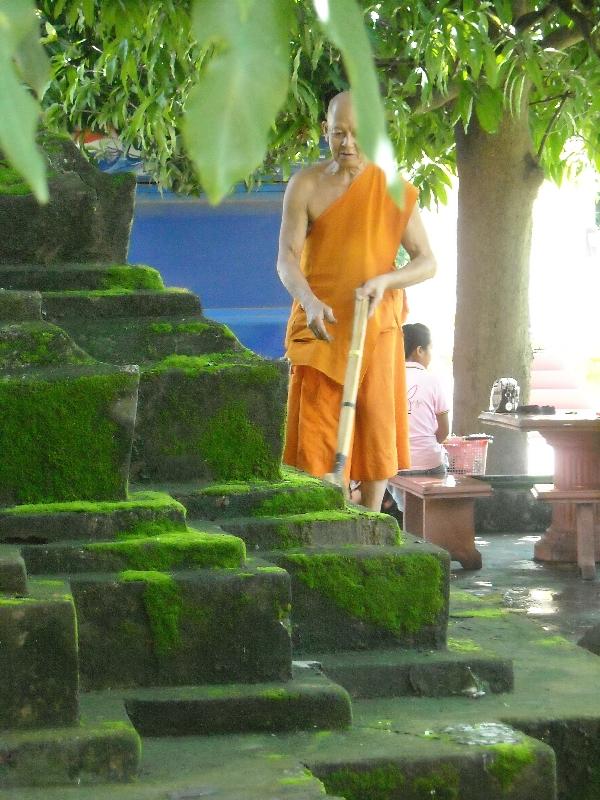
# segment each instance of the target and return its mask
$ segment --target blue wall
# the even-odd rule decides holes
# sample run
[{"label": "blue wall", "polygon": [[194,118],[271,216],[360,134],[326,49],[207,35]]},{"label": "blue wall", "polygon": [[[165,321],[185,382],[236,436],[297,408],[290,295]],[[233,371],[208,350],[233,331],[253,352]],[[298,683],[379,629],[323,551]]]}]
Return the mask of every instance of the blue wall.
[{"label": "blue wall", "polygon": [[228,324],[245,345],[265,356],[276,357],[283,355],[283,336],[290,303],[290,297],[280,283],[275,270],[283,193],[283,185],[274,184],[252,193],[237,193],[217,207],[211,207],[204,198],[181,198],[166,192],[162,197],[154,187],[138,186],[136,205],[129,252],[129,262],[144,263],[160,270],[167,285],[187,287],[199,295],[206,315]]}]

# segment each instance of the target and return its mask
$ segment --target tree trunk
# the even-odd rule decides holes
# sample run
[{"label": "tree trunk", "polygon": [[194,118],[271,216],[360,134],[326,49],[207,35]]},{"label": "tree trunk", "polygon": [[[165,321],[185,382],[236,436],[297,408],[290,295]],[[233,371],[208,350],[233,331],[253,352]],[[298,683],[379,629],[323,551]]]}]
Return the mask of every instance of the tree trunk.
[{"label": "tree trunk", "polygon": [[[460,125],[456,130],[459,185],[457,247],[458,256],[457,299],[454,351],[454,375],[455,379],[453,425],[455,433],[464,434],[486,430],[477,418],[479,413],[488,408],[490,391],[494,380],[500,377],[514,377],[521,386],[521,403],[527,403],[532,355],[529,334],[529,265],[533,204],[543,177],[532,154],[526,109],[517,118],[507,112],[498,132],[492,135],[484,133],[473,116],[466,134]],[[488,452],[487,472],[491,474],[517,474],[526,472],[526,439],[524,434],[489,428],[495,439]]]}]

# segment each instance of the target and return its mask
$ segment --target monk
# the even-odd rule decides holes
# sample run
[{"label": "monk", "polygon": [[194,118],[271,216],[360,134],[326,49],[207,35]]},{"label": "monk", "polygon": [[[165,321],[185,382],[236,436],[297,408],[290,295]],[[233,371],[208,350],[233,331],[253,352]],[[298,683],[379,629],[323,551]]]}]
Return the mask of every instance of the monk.
[{"label": "monk", "polygon": [[[332,157],[295,173],[289,182],[284,198],[277,267],[280,279],[294,299],[286,333],[286,355],[291,364],[284,462],[320,478],[333,470],[338,424],[352,324],[355,294],[369,298],[369,316],[356,410],[353,444],[346,465],[346,478],[362,482],[362,504],[379,512],[387,480],[399,470],[410,467],[403,344],[401,327],[407,314],[404,288],[434,276],[436,265],[416,203],[417,189],[405,182],[403,209],[399,209],[387,193],[385,175],[376,165],[367,162],[357,146],[355,119],[350,92],[341,92],[331,100],[323,127]],[[401,243],[411,257],[408,265],[396,270],[394,262]]]}]

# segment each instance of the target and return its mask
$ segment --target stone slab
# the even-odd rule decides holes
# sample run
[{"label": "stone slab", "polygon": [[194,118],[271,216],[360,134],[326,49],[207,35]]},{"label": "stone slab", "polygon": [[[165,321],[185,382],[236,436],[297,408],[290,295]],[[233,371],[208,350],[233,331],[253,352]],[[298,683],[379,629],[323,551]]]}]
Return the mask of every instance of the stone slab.
[{"label": "stone slab", "polygon": [[[0,789],[7,788],[8,796],[21,797],[22,787],[74,786],[78,788],[86,784],[106,783],[112,785],[112,798],[119,797],[119,790],[114,786],[115,782],[131,781],[138,772],[141,753],[141,745],[138,734],[130,724],[121,721],[101,723],[95,726],[84,725],[29,732],[0,732]],[[13,790],[19,786],[18,796]]]},{"label": "stone slab", "polygon": [[4,289],[0,289],[0,319],[4,322],[13,322],[36,321],[41,320],[41,295],[37,292],[9,291]]},{"label": "stone slab", "polygon": [[293,671],[293,679],[289,682],[243,685],[199,686],[137,689],[124,695],[126,711],[141,736],[177,736],[219,734],[256,731],[271,732],[344,729],[350,726],[352,717],[350,698],[347,692],[314,669],[296,666]]},{"label": "stone slab", "polygon": [[514,684],[513,664],[511,660],[483,652],[467,653],[444,651],[426,651],[416,652],[397,650],[389,650],[363,653],[349,652],[345,653],[313,654],[314,659],[319,663],[327,676],[344,687],[353,698],[367,699],[386,697],[417,696],[439,697],[446,696],[459,696],[476,699],[489,693],[497,694],[512,691]]},{"label": "stone slab", "polygon": [[30,580],[30,594],[23,598],[0,598],[0,729],[25,729],[74,724],[77,720],[78,712],[77,630],[73,601],[64,582],[41,583]]},{"label": "stone slab", "polygon": [[205,484],[195,483],[169,485],[167,490],[185,506],[190,516],[214,520],[239,517],[260,517],[344,509],[345,505],[342,492],[340,488],[284,465],[281,470],[281,479],[272,481],[237,481]]},{"label": "stone slab", "polygon": [[137,363],[141,365],[161,360],[171,355],[196,356],[208,353],[220,353],[241,350],[241,345],[227,326],[207,319],[196,311],[177,316],[98,318],[80,317],[63,320],[64,327],[80,345],[97,359],[117,364]]},{"label": "stone slab", "polygon": [[78,291],[103,290],[119,288],[130,289],[163,290],[164,286],[160,273],[153,268],[143,265],[75,263],[56,263],[52,264],[0,264],[0,284],[6,289],[32,291]]},{"label": "stone slab", "polygon": [[127,500],[111,502],[94,503],[77,501],[61,503],[24,505],[0,509],[0,542],[44,543],[69,540],[80,541],[92,541],[112,539],[126,533],[186,530],[185,509],[180,503],[164,493],[145,491],[130,493]]},{"label": "stone slab", "polygon": [[263,359],[246,352],[207,354],[195,357],[173,356],[142,371],[132,466],[132,480],[161,481],[279,479],[280,471],[287,374],[283,363]]},{"label": "stone slab", "polygon": [[107,365],[62,366],[0,374],[0,416],[3,422],[0,432],[0,504],[7,505],[74,500],[123,500],[126,495],[139,381],[138,367],[111,367]]},{"label": "stone slab", "polygon": [[241,568],[245,562],[246,550],[242,540],[229,534],[207,533],[192,529],[184,531],[166,532],[151,536],[131,537],[110,541],[56,543],[44,545],[23,545],[21,549],[29,574],[50,574],[118,571],[131,569],[150,570],[182,570],[198,568]]},{"label": "stone slab", "polygon": [[42,292],[42,308],[49,320],[69,330],[68,321],[82,317],[90,319],[144,317],[167,317],[201,312],[200,301],[196,295],[184,289],[167,289],[162,291],[122,291],[117,290],[69,292]]},{"label": "stone slab", "polygon": [[125,688],[138,686],[181,685],[288,680],[291,675],[291,643],[288,629],[290,604],[289,576],[282,569],[250,561],[241,569],[213,569],[166,573],[129,571],[118,575],[79,574],[70,578],[79,624],[80,667],[83,686],[88,689]]},{"label": "stone slab", "polygon": [[310,656],[315,653],[398,647],[437,649],[445,646],[448,602],[449,558],[447,553],[439,548],[406,535],[403,546],[358,546],[301,548],[288,551],[272,551],[266,557],[288,572],[292,581],[292,631],[295,653]]},{"label": "stone slab", "polygon": [[0,545],[0,594],[5,593],[15,595],[27,595],[27,575],[24,561],[20,553],[18,548],[5,545]]},{"label": "stone slab", "polygon": [[378,545],[394,545],[400,542],[400,532],[396,520],[389,515],[372,512],[349,506],[342,510],[318,511],[269,517],[224,518],[220,523],[222,528],[244,539],[249,550],[266,551],[311,546]]}]

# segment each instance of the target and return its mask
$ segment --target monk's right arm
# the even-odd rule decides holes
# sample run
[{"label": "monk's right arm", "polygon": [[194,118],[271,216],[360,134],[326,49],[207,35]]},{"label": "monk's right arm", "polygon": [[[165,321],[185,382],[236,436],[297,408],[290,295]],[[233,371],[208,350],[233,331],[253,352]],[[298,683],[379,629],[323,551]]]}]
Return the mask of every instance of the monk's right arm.
[{"label": "monk's right arm", "polygon": [[320,301],[314,294],[300,268],[300,260],[306,237],[308,226],[308,199],[309,185],[302,173],[297,173],[289,182],[284,196],[282,220],[279,239],[279,248],[277,262],[277,271],[280,279],[292,297],[298,301],[305,311],[308,326],[316,338],[329,341],[331,338],[325,326],[325,321],[333,323],[335,319],[331,308]]}]

